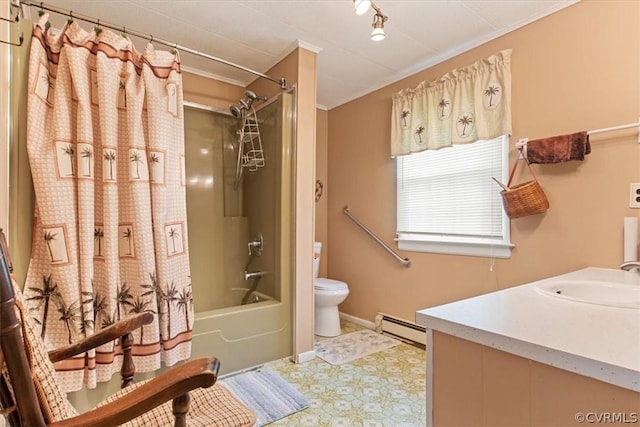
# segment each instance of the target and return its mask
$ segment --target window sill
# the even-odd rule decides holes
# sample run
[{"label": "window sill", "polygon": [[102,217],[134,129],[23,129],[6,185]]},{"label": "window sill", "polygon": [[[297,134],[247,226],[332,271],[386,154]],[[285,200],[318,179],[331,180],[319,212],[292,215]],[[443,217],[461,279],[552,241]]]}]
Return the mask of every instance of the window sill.
[{"label": "window sill", "polygon": [[413,236],[401,235],[397,240],[399,249],[406,251],[434,253],[456,255],[499,258],[507,259],[511,257],[511,250],[516,246],[511,243],[499,240],[480,238],[441,236]]}]

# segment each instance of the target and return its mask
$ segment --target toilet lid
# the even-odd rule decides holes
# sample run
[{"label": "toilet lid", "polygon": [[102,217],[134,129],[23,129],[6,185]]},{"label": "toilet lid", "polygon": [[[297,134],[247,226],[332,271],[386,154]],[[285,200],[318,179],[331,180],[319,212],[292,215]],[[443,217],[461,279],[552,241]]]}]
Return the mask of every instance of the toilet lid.
[{"label": "toilet lid", "polygon": [[344,290],[348,290],[347,284],[343,282],[335,280],[324,278],[316,278],[314,284],[314,288],[320,290],[330,290],[335,291]]}]

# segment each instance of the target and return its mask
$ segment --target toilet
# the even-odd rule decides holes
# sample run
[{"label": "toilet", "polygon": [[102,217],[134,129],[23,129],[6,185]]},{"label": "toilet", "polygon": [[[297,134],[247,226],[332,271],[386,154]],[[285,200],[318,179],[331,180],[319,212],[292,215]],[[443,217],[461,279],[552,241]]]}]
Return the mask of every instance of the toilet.
[{"label": "toilet", "polygon": [[338,309],[338,305],[344,301],[349,294],[349,290],[347,284],[343,282],[326,278],[319,278],[320,255],[322,246],[321,242],[314,242],[314,258],[313,262],[314,276],[315,319],[315,335],[326,337],[332,337],[340,335],[341,331],[339,315]]}]

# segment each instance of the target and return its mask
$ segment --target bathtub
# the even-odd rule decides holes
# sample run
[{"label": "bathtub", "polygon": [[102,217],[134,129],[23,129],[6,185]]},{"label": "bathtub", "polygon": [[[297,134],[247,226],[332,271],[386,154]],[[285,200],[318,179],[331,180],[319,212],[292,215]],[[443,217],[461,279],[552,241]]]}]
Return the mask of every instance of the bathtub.
[{"label": "bathtub", "polygon": [[[291,356],[290,351],[290,345],[282,346],[282,337],[292,337],[291,323],[287,321],[286,308],[283,303],[259,292],[253,292],[250,297],[249,304],[195,313],[195,318],[192,339],[192,358],[207,356],[216,356],[221,362],[220,374],[234,372],[271,361]],[[234,297],[240,303],[247,289],[241,288],[233,288]]]}]

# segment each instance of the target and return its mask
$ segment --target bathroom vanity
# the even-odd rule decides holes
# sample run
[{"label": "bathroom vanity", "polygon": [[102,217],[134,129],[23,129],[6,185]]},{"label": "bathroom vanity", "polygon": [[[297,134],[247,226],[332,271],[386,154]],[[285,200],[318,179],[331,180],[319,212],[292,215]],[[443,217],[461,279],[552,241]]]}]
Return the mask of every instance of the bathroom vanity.
[{"label": "bathroom vanity", "polygon": [[588,268],[547,279],[423,310],[416,312],[416,321],[427,328],[427,424],[437,426],[563,426],[617,421],[621,424],[640,423],[640,273],[608,269]]}]

